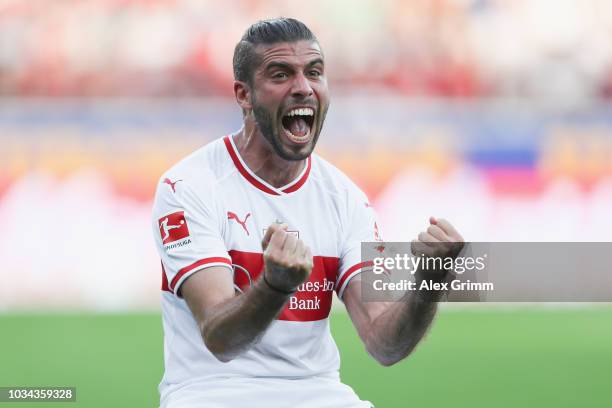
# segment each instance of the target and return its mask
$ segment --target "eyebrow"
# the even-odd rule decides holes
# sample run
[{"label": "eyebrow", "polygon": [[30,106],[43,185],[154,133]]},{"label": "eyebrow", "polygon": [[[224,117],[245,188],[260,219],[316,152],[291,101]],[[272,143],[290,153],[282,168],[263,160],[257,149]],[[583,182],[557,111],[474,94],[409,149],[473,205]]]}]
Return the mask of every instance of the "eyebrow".
[{"label": "eyebrow", "polygon": [[[288,70],[290,71],[294,69],[293,66],[287,63],[278,61],[273,61],[268,64],[265,69],[267,71],[277,68],[280,69]],[[318,58],[313,60],[306,64],[306,69],[318,64],[323,65],[325,64],[321,58]]]},{"label": "eyebrow", "polygon": [[323,65],[324,65],[323,59],[322,58],[318,58],[314,60],[313,60],[306,65],[306,67],[311,67],[318,64]]},{"label": "eyebrow", "polygon": [[276,62],[274,61],[270,63],[265,67],[266,72],[267,71],[277,68],[278,68],[286,70],[293,70],[293,67],[289,64],[282,62]]}]

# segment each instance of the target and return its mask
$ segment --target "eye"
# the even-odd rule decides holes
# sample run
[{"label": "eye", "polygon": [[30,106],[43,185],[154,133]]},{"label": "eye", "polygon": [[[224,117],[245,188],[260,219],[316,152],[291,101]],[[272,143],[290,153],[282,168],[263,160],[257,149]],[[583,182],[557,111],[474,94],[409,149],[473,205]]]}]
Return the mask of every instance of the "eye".
[{"label": "eye", "polygon": [[310,72],[309,70],[309,75],[314,76],[312,77],[317,77],[321,76],[321,72],[317,70],[311,70]]},{"label": "eye", "polygon": [[283,72],[277,72],[279,73],[273,74],[273,78],[278,79],[283,79],[288,77],[287,73]]}]

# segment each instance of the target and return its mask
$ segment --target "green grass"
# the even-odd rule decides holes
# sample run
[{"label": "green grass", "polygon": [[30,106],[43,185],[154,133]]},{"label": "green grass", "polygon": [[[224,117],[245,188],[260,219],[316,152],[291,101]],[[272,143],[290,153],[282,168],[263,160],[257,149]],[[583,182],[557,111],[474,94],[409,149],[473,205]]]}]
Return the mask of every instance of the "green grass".
[{"label": "green grass", "polygon": [[429,334],[411,357],[395,366],[383,369],[363,356],[363,349],[350,329],[351,323],[337,318],[334,332],[341,348],[342,362],[341,374],[343,381],[352,385],[362,399],[369,399],[379,407],[542,407],[612,407],[612,309],[607,309],[585,310],[446,311],[442,313]]},{"label": "green grass", "polygon": [[[340,313],[332,316],[333,331],[342,355],[341,378],[355,389],[362,398],[374,402],[377,407],[556,407],[612,407],[612,308],[564,310],[444,310],[429,335],[409,359],[390,368],[380,367],[367,356],[347,316]],[[130,314],[126,315],[0,315],[0,385],[77,386],[78,402],[69,404],[37,403],[35,407],[156,407],[158,402],[157,385],[162,373],[162,333],[160,317],[154,314]],[[0,403],[0,408],[14,406],[23,408],[30,405]]]}]

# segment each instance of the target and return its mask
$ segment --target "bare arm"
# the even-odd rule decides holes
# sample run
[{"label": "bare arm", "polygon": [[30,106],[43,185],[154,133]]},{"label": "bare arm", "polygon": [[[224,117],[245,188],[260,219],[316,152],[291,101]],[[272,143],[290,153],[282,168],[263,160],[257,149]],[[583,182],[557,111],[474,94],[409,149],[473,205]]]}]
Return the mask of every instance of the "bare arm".
[{"label": "bare arm", "polygon": [[394,364],[409,355],[426,333],[432,322],[437,310],[437,302],[419,296],[417,292],[407,294],[404,299],[397,302],[363,302],[361,296],[361,285],[360,278],[355,278],[349,284],[345,290],[343,298],[352,321],[369,354],[381,364],[387,366]]},{"label": "bare arm", "polygon": [[231,360],[254,344],[258,340],[282,309],[289,296],[268,288],[263,280],[258,280],[250,290],[243,294],[235,295],[231,273],[227,268],[217,267],[212,267],[197,273],[186,280],[182,287],[182,293],[190,308],[196,320],[206,347],[221,361],[226,362]]},{"label": "bare arm", "polygon": [[286,232],[279,225],[272,225],[263,240],[265,269],[261,277],[251,289],[242,294],[236,295],[234,290],[232,273],[228,268],[212,267],[194,274],[182,284],[182,293],[196,320],[206,347],[221,361],[226,362],[231,360],[247,350],[261,338],[265,331],[282,310],[293,289],[309,277],[312,266],[312,256],[309,249],[299,240]]},{"label": "bare arm", "polygon": [[[401,360],[410,354],[426,333],[432,322],[437,311],[437,302],[443,293],[430,291],[426,292],[416,291],[408,292],[399,302],[364,302],[361,293],[360,277],[352,280],[345,290],[343,298],[347,309],[360,337],[364,343],[368,352],[382,365],[389,366]],[[446,256],[458,253],[456,243],[462,242],[462,238],[446,220],[436,220],[432,218],[428,231],[420,234],[418,241],[413,242],[413,252],[421,252],[431,256]],[[424,276],[419,272],[420,278],[441,281],[445,279],[447,273],[443,271],[434,275]],[[440,243],[450,243],[446,247]]]}]

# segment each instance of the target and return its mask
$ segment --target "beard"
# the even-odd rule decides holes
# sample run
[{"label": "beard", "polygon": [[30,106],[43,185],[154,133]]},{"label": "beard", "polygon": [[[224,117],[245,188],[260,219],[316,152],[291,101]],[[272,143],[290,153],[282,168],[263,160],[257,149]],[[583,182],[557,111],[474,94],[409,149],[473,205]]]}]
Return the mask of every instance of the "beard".
[{"label": "beard", "polygon": [[252,105],[253,107],[253,115],[256,123],[261,133],[271,146],[276,154],[286,161],[299,161],[308,158],[311,154],[317,142],[327,111],[327,107],[322,111],[318,111],[319,120],[318,124],[313,122],[311,131],[314,132],[311,142],[306,146],[299,148],[293,148],[284,144],[279,128],[283,125],[275,126],[274,123],[275,119],[273,114],[264,107],[258,104],[255,95],[253,95]]}]

